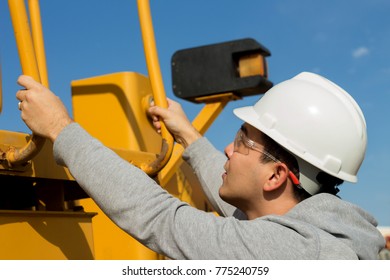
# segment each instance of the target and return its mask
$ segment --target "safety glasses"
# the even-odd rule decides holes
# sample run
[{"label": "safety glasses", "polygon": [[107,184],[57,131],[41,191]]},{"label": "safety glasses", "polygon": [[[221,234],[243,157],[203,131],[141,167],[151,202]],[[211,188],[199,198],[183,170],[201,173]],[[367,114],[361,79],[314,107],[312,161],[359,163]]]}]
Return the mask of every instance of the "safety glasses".
[{"label": "safety glasses", "polygon": [[[243,128],[240,128],[237,133],[234,140],[234,149],[233,151],[244,155],[248,155],[250,149],[258,152],[264,155],[276,163],[281,162],[268,152],[264,150],[264,147],[259,144],[248,138],[242,129]],[[297,177],[293,172],[289,170],[289,176],[293,184],[299,187],[301,187],[300,181]]]},{"label": "safety glasses", "polygon": [[280,162],[276,158],[266,151],[265,151],[263,147],[247,137],[241,128],[240,128],[237,133],[235,137],[234,144],[234,152],[237,152],[244,155],[248,155],[250,149],[254,150],[263,154],[270,159],[275,162]]}]

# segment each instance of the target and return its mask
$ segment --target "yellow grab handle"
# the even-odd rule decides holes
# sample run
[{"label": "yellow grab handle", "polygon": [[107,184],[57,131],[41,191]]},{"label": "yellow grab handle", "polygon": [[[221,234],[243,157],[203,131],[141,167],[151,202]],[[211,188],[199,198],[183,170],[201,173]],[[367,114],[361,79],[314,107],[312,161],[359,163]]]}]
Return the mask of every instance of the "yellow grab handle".
[{"label": "yellow grab handle", "polygon": [[[157,54],[153,28],[149,2],[148,0],[138,0],[138,8],[141,28],[144,47],[147,66],[153,94],[155,104],[166,109],[168,105],[164,88]],[[150,164],[146,164],[140,167],[149,175],[154,175],[162,169],[168,161],[172,153],[173,149],[174,139],[162,122],[161,134],[162,136],[162,144],[161,151],[156,160]]]},{"label": "yellow grab handle", "polygon": [[44,44],[42,27],[40,11],[39,0],[28,0],[28,5],[30,13],[30,19],[33,43],[33,46],[35,51],[36,61],[39,71],[40,81],[45,87],[49,88],[48,73],[46,63],[46,58]]},{"label": "yellow grab handle", "polygon": [[[23,74],[31,76],[37,81],[41,81],[40,75],[37,62],[31,34],[24,0],[10,0],[8,1],[17,45]],[[8,163],[11,166],[23,164],[34,157],[40,150],[43,146],[45,142],[44,138],[33,134],[26,145],[20,148],[11,148],[7,151],[5,156]]]}]

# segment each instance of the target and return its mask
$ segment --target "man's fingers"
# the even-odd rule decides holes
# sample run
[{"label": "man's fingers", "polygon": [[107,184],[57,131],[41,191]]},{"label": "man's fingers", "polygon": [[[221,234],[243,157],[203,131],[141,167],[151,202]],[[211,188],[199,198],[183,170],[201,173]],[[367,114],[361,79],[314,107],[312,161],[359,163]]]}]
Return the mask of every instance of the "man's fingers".
[{"label": "man's fingers", "polygon": [[18,77],[17,83],[21,86],[25,88],[26,89],[22,89],[18,90],[16,94],[16,98],[20,101],[25,101],[26,99],[26,95],[28,91],[28,89],[30,89],[34,87],[38,84],[32,77],[26,75],[22,75]]},{"label": "man's fingers", "polygon": [[39,83],[35,81],[32,77],[26,75],[22,75],[18,78],[17,82],[20,86],[25,87],[27,89],[33,88],[35,86],[39,84]]},{"label": "man's fingers", "polygon": [[20,90],[18,90],[16,94],[16,98],[20,101],[22,101],[26,99],[26,96],[25,98],[27,91],[28,90],[22,89]]},{"label": "man's fingers", "polygon": [[149,108],[149,112],[153,118],[157,116],[160,117],[164,118],[166,115],[166,110],[162,108],[157,106],[154,106]]}]

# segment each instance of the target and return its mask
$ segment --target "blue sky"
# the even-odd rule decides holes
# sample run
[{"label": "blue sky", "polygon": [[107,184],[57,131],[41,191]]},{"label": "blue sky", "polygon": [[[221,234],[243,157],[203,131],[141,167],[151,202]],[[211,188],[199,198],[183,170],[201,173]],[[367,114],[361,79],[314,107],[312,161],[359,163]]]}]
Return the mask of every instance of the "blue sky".
[{"label": "blue sky", "polygon": [[[195,1],[169,0],[160,1],[152,0],[151,5],[157,45],[167,96],[175,99],[171,89],[171,78],[170,59],[175,50],[249,37],[256,39],[270,50],[273,55],[268,59],[270,80],[276,83],[292,77],[302,71],[309,71],[321,74],[337,83],[350,93],[360,105],[365,115],[368,128],[368,146],[365,160],[359,173],[359,182],[355,184],[346,183],[341,188],[340,194],[344,199],[360,205],[374,215],[382,226],[390,226],[390,193],[388,164],[390,155],[390,126],[388,122],[390,118],[390,22],[388,18],[390,10],[390,2],[386,0],[364,0],[360,1],[344,0],[299,0],[295,1],[281,0],[268,1],[252,0],[199,0]],[[138,20],[136,0],[74,0],[62,1],[40,0],[50,85],[52,90],[61,97],[68,109],[72,112],[70,85],[72,80],[121,71],[132,71],[147,74]],[[16,80],[21,71],[17,54],[7,1],[0,1],[0,51],[3,80],[3,108],[0,118],[0,130],[30,132],[20,119],[15,93],[18,88]],[[230,103],[205,135],[221,150],[231,141],[241,122],[232,115],[232,108],[253,104],[259,96]],[[202,107],[185,101],[180,101],[191,120]],[[294,124],[299,129],[300,124]]]}]

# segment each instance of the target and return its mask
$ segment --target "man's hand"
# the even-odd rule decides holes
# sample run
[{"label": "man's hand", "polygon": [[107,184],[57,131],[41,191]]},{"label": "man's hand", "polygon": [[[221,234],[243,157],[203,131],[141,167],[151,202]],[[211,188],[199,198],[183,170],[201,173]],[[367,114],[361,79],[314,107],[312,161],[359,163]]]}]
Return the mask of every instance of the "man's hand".
[{"label": "man's hand", "polygon": [[160,120],[161,118],[167,128],[174,137],[176,142],[180,144],[185,148],[202,136],[192,125],[185,114],[180,104],[168,98],[167,97],[168,104],[168,108],[166,109],[156,106],[152,106],[149,108],[149,112],[152,117],[154,127],[159,133],[161,130],[161,125]]},{"label": "man's hand", "polygon": [[16,98],[20,101],[19,108],[21,111],[21,117],[26,124],[35,134],[50,139],[53,143],[64,127],[71,123],[72,121],[64,105],[59,98],[48,89],[41,84],[37,82],[32,78],[28,76],[23,75],[18,78],[18,84],[26,89],[19,90],[16,94]]}]

